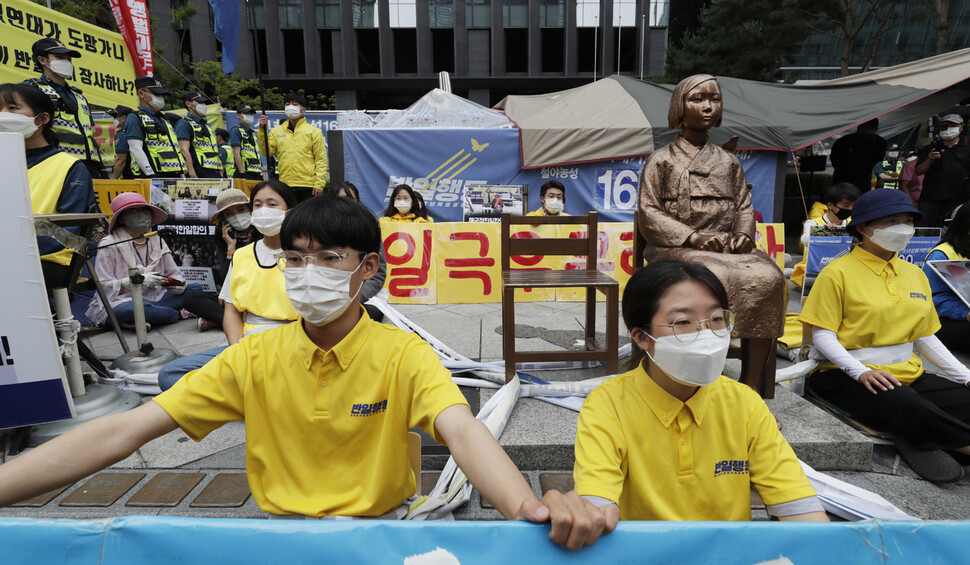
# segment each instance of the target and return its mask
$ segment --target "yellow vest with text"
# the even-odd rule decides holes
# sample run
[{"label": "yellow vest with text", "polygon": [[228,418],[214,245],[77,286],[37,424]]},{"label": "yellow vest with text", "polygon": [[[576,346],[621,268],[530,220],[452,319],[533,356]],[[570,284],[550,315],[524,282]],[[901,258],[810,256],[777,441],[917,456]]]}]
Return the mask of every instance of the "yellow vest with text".
[{"label": "yellow vest with text", "polygon": [[217,148],[219,147],[214,134],[207,124],[201,123],[195,120],[186,118],[193,131],[193,139],[191,143],[192,149],[195,157],[200,166],[204,168],[222,172],[223,165]]},{"label": "yellow vest with text", "polygon": [[140,110],[135,113],[141,121],[144,130],[145,140],[144,146],[148,157],[156,174],[163,176],[174,174],[179,176],[187,171],[184,159],[180,150],[174,130],[167,121],[156,122],[153,117]]},{"label": "yellow vest with text", "polygon": [[[78,160],[75,156],[65,152],[58,152],[29,168],[27,172],[33,214],[52,214],[57,213],[57,204],[63,189],[68,174],[71,168]],[[66,266],[70,264],[74,252],[70,249],[63,249],[43,256],[41,260],[55,263]]]},{"label": "yellow vest with text", "polygon": [[[223,163],[223,165],[226,177],[232,177],[236,171],[233,151],[231,146],[227,143],[219,146],[219,148],[225,151],[226,155],[226,159]],[[221,154],[220,159],[221,161]]]},{"label": "yellow vest with text", "polygon": [[258,326],[245,321],[247,312],[266,318],[277,320],[296,320],[299,316],[286,294],[284,274],[278,269],[275,263],[268,267],[258,264],[255,252],[255,244],[250,244],[235,251],[232,258],[232,267],[230,285],[230,294],[233,306],[244,315],[244,334]]},{"label": "yellow vest with text", "polygon": [[[242,172],[260,174],[262,171],[260,153],[255,134],[252,129],[246,128],[237,125],[232,129],[238,129],[240,134],[241,141],[240,148],[240,154],[245,170]],[[234,163],[231,151],[229,161]],[[227,175],[231,174],[227,170]]]},{"label": "yellow vest with text", "polygon": [[70,112],[58,93],[53,87],[37,78],[28,81],[46,94],[53,102],[56,111],[52,119],[52,131],[56,134],[59,141],[59,149],[80,159],[101,162],[99,147],[93,137],[93,120],[88,103],[81,90],[71,86],[67,86],[75,96],[77,109],[75,113]]}]

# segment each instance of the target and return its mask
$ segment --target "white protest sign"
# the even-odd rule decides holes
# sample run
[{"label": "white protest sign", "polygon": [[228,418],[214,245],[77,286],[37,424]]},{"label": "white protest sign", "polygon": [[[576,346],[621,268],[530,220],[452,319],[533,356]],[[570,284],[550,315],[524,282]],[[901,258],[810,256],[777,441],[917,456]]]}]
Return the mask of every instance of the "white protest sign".
[{"label": "white protest sign", "polygon": [[204,200],[175,200],[175,219],[179,221],[208,221],[209,217],[208,212],[208,202]]},{"label": "white protest sign", "polygon": [[211,267],[189,267],[183,266],[179,267],[183,280],[187,283],[196,283],[200,284],[205,292],[217,293],[217,289]]},{"label": "white protest sign", "polygon": [[0,309],[0,428],[16,427],[74,417],[75,413],[58,347],[39,257],[29,193],[23,135],[0,132],[0,170],[4,170],[4,186],[0,193],[0,239],[4,246],[4,267],[5,281],[0,296],[3,305]]}]

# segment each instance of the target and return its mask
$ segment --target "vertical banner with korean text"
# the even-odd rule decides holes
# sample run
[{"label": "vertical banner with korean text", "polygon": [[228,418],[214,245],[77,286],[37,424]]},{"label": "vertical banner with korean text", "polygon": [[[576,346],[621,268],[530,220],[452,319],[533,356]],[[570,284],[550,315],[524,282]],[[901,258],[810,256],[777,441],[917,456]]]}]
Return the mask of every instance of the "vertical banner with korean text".
[{"label": "vertical banner with korean text", "polygon": [[0,5],[0,83],[19,82],[40,76],[42,71],[32,58],[32,44],[44,37],[57,39],[69,48],[79,51],[82,57],[74,59],[75,73],[68,83],[81,89],[90,103],[111,108],[119,104],[133,107],[137,106],[134,83],[135,69],[121,35],[59,13],[27,0],[4,0]]},{"label": "vertical banner with korean text", "polygon": [[145,0],[110,0],[110,5],[118,27],[132,57],[135,72],[137,76],[153,76],[153,64],[152,43],[148,8]]},{"label": "vertical banner with korean text", "polygon": [[407,304],[433,304],[437,302],[436,242],[439,225],[431,224],[391,223],[381,225],[387,268],[387,276],[385,287],[389,293],[391,302]]}]

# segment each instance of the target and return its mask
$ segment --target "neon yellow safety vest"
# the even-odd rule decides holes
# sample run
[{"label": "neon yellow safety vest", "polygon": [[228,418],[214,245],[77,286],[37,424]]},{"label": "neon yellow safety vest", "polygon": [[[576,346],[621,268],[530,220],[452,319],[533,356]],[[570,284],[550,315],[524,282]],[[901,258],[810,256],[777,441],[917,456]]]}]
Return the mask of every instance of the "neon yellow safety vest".
[{"label": "neon yellow safety vest", "polygon": [[[879,187],[881,182],[881,188],[894,189],[899,189],[899,179],[884,181],[878,178],[874,167],[873,174],[874,186]],[[895,166],[895,174],[900,175],[906,163],[901,159],[897,159]],[[893,165],[889,159],[884,159],[881,164],[884,172],[887,172]]]},{"label": "neon yellow safety vest", "polygon": [[184,118],[192,128],[193,132],[192,149],[197,162],[203,168],[218,171],[222,171],[223,165],[218,152],[218,145],[215,136],[207,124],[203,123],[188,118]]},{"label": "neon yellow safety vest", "polygon": [[144,131],[146,152],[156,174],[172,174],[181,175],[187,172],[185,161],[177,142],[174,130],[167,121],[156,122],[150,115],[142,110],[135,111],[141,121]]},{"label": "neon yellow safety vest", "polygon": [[[240,154],[246,173],[255,173],[260,174],[262,170],[260,154],[255,134],[252,129],[246,128],[237,125],[232,128],[238,130],[241,138],[240,149]],[[234,161],[231,157],[229,161]]]},{"label": "neon yellow safety vest", "polygon": [[71,154],[80,159],[91,160],[102,164],[99,147],[93,137],[93,120],[88,103],[81,90],[73,86],[67,85],[76,98],[76,112],[71,113],[66,104],[54,88],[37,77],[28,81],[46,94],[53,102],[56,111],[52,119],[52,130],[56,135],[59,141],[59,148],[63,151]]},{"label": "neon yellow safety vest", "polygon": [[244,315],[244,334],[257,326],[245,322],[247,312],[265,318],[277,320],[296,320],[299,316],[286,294],[285,276],[277,267],[275,263],[267,267],[258,263],[255,252],[255,244],[250,244],[235,251],[232,258],[232,267],[230,283],[230,294],[233,306]]},{"label": "neon yellow safety vest", "polygon": [[[236,171],[234,159],[234,154],[231,146],[227,144],[223,144],[218,147],[226,152],[226,160],[222,163],[224,168],[226,177],[232,177]],[[221,154],[220,157],[221,160]]]},{"label": "neon yellow safety vest", "polygon": [[[62,151],[54,154],[28,169],[27,173],[33,214],[52,214],[57,213],[56,207],[64,186],[68,174],[72,166],[79,161],[76,157],[66,152]],[[42,260],[66,266],[70,264],[74,252],[70,249],[64,249],[41,256]]]}]

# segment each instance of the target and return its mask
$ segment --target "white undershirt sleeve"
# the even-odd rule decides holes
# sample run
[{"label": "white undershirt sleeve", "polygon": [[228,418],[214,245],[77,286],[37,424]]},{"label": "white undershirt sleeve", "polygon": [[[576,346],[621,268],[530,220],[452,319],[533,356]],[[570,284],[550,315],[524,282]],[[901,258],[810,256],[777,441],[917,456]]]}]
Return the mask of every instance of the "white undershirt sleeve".
[{"label": "white undershirt sleeve", "polygon": [[139,167],[146,175],[150,176],[155,174],[149,160],[144,151],[143,145],[144,141],[137,139],[129,139],[128,143],[131,156]]},{"label": "white undershirt sleeve", "polygon": [[850,355],[843,345],[839,343],[836,332],[815,326],[812,333],[814,345],[823,356],[833,363],[841,370],[854,379],[858,381],[860,375],[870,369]]},{"label": "white undershirt sleeve", "polygon": [[953,355],[934,334],[920,338],[915,341],[915,346],[918,352],[929,361],[944,372],[941,376],[946,378],[959,384],[966,385],[970,380],[970,370],[966,366],[956,359]]}]

